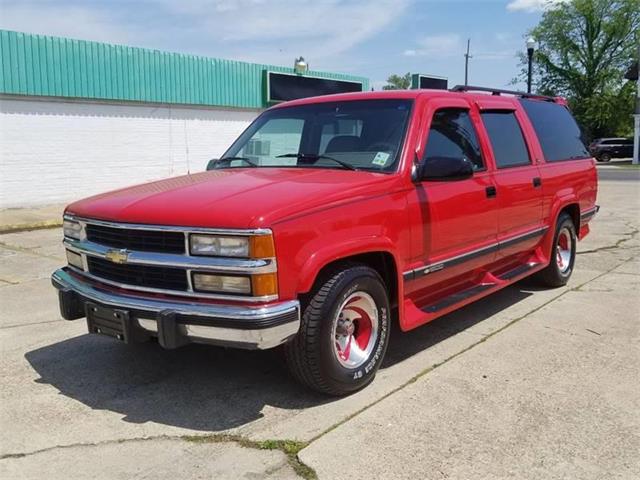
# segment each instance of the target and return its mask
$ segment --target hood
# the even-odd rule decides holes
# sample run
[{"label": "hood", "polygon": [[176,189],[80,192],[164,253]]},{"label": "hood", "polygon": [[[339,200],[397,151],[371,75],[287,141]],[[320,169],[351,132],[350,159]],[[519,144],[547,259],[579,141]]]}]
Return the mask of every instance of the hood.
[{"label": "hood", "polygon": [[303,214],[317,208],[325,208],[333,204],[367,197],[389,191],[392,184],[398,180],[398,176],[370,172],[329,169],[289,168],[235,168],[223,170],[216,170],[162,180],[123,189],[83,199],[68,206],[67,212],[81,217],[132,223],[202,227],[237,228],[267,227],[292,216]]}]

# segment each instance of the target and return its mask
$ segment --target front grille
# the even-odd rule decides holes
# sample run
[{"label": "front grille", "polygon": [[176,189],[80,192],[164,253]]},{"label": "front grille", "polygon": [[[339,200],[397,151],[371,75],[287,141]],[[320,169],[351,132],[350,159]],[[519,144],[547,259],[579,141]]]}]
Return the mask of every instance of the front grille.
[{"label": "front grille", "polygon": [[179,232],[144,230],[111,227],[99,225],[87,224],[86,229],[87,239],[93,242],[110,247],[141,251],[181,254],[185,253],[185,237],[183,233]]},{"label": "front grille", "polygon": [[188,287],[186,270],[178,268],[139,265],[117,264],[104,259],[87,256],[87,260],[90,273],[95,276],[123,284],[142,287],[186,291]]}]

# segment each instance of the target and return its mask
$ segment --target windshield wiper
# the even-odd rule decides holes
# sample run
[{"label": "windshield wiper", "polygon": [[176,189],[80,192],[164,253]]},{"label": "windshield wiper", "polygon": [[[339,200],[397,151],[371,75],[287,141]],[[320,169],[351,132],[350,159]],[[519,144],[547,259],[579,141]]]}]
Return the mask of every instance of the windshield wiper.
[{"label": "windshield wiper", "polygon": [[326,155],[320,154],[293,153],[292,153],[287,154],[279,155],[275,158],[292,158],[317,160],[324,159],[332,161],[336,163],[342,167],[353,171],[357,171],[357,168],[350,164]]},{"label": "windshield wiper", "polygon": [[219,159],[214,163],[216,164],[223,161],[230,161],[228,162],[235,160],[243,161],[245,162],[252,167],[258,167],[260,166],[250,159],[245,157],[233,156],[229,156],[231,157],[224,157]]}]

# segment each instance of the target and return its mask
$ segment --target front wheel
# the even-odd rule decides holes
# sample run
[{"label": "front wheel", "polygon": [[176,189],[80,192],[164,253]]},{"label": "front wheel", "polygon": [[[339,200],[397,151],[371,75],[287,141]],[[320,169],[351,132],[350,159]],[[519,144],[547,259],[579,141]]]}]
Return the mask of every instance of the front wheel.
[{"label": "front wheel", "polygon": [[577,242],[577,238],[575,226],[571,217],[567,213],[563,213],[559,216],[556,226],[550,262],[546,268],[538,273],[537,277],[544,286],[553,287],[559,287],[565,285],[568,281],[572,273],[575,261]]},{"label": "front wheel", "polygon": [[285,354],[290,371],[297,380],[315,390],[329,395],[345,395],[363,388],[373,380],[385,353],[389,338],[389,303],[387,291],[382,280],[376,271],[366,266],[355,265],[333,271],[319,280],[304,309],[300,331],[292,341],[285,345]]}]

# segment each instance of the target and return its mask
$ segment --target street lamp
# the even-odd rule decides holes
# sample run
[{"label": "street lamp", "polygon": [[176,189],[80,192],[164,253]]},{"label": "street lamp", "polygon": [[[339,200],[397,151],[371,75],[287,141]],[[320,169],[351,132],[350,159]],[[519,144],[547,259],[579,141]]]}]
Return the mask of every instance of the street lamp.
[{"label": "street lamp", "polygon": [[529,37],[526,42],[528,59],[527,83],[527,93],[531,93],[532,81],[532,69],[533,55],[536,44],[534,37]]},{"label": "street lamp", "polygon": [[295,73],[302,75],[308,71],[308,65],[307,63],[301,55],[300,57],[295,59],[294,68]]}]

